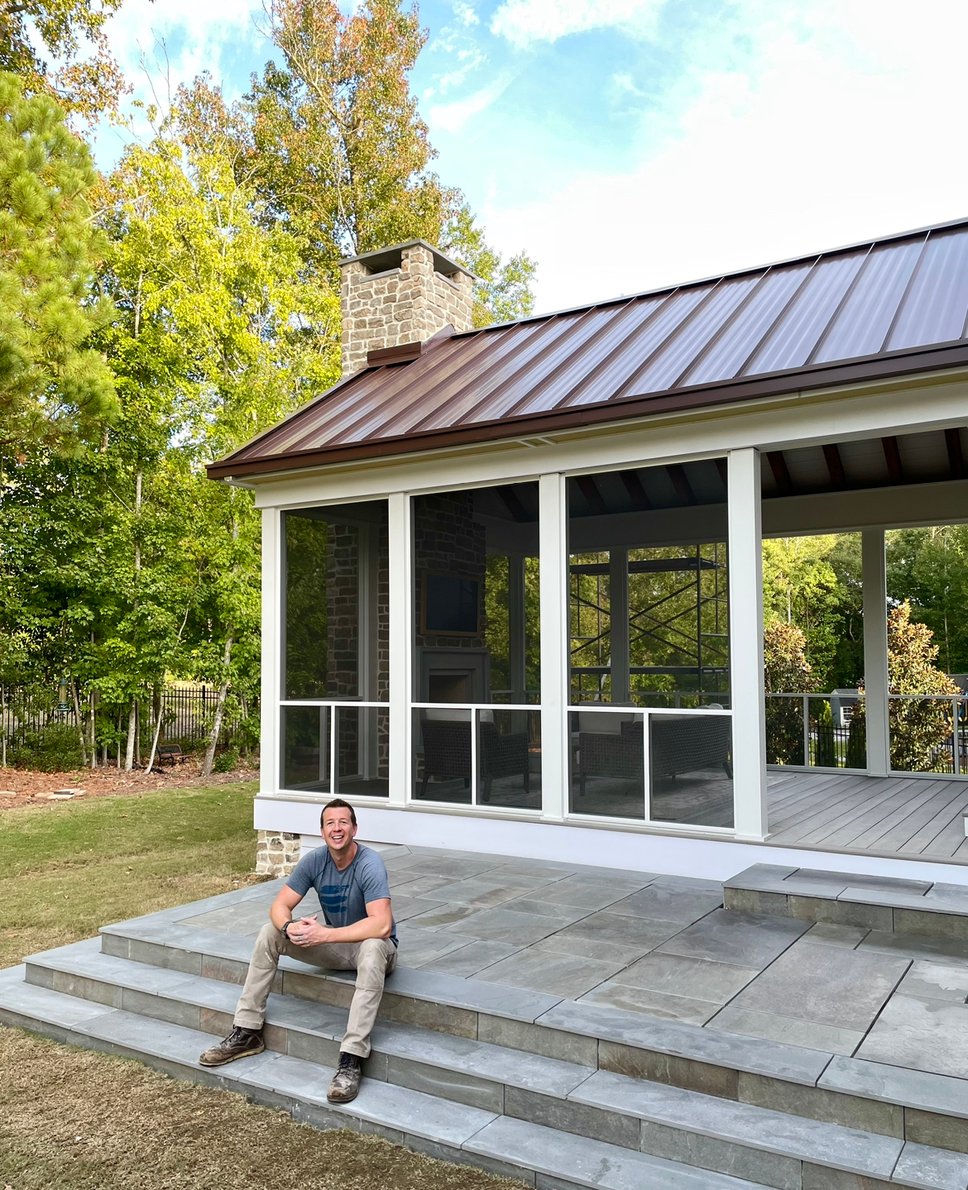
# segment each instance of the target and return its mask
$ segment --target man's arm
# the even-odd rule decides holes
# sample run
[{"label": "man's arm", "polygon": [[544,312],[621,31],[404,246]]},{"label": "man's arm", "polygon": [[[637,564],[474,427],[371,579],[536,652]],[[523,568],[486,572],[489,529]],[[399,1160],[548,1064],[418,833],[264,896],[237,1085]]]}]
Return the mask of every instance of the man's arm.
[{"label": "man's arm", "polygon": [[269,916],[271,921],[276,928],[281,930],[286,923],[293,919],[293,911],[303,898],[303,896],[287,885],[283,885],[270,907]]},{"label": "man's arm", "polygon": [[[358,921],[343,927],[331,927],[313,918],[303,918],[288,931],[289,940],[299,946],[311,946],[327,943],[355,943],[371,938],[389,939],[393,924],[390,898],[382,898],[365,903],[366,916]],[[278,896],[276,901],[287,891],[285,887]]]}]

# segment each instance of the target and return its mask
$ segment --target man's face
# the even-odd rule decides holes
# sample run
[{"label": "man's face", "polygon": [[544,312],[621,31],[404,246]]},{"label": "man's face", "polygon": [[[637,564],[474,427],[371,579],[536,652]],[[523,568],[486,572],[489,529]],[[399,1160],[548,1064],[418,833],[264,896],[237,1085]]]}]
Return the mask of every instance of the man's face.
[{"label": "man's face", "polygon": [[333,808],[325,811],[323,818],[323,834],[324,840],[330,850],[337,853],[346,850],[352,843],[356,836],[357,828],[352,821],[351,810],[344,808]]}]

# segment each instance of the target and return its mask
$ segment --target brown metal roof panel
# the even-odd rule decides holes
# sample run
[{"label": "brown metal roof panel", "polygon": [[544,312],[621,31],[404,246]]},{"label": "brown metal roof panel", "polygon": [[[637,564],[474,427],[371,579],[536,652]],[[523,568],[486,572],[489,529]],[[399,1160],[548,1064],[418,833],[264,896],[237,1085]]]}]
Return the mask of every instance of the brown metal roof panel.
[{"label": "brown metal roof panel", "polygon": [[625,392],[645,393],[673,388],[680,377],[698,358],[761,277],[757,274],[720,282],[709,294],[707,300],[693,311],[691,315],[626,385]]},{"label": "brown metal roof panel", "polygon": [[[562,372],[570,372],[587,343],[614,319],[622,315],[621,309],[599,307],[578,313],[556,317],[543,325],[542,333],[520,343],[520,348],[498,373],[488,376],[486,386],[477,375],[469,372],[462,377],[461,392],[447,405],[436,409],[419,427],[423,431],[457,423],[467,424],[493,420],[505,416],[523,401],[527,401],[536,390]],[[540,408],[554,408],[554,401],[541,403]]]},{"label": "brown metal roof panel", "polygon": [[968,311],[968,231],[963,228],[934,234],[929,238],[920,267],[905,297],[897,320],[885,345],[885,350],[895,350],[964,338],[966,315]]},{"label": "brown metal roof panel", "polygon": [[561,403],[562,408],[576,408],[624,396],[630,379],[665,343],[695,308],[702,302],[715,286],[714,282],[706,285],[679,290],[667,297],[643,325],[641,331],[630,338],[621,352],[614,352],[602,359],[598,368],[590,372],[584,382]]},{"label": "brown metal roof panel", "polygon": [[745,370],[748,375],[777,371],[801,366],[807,361],[837,310],[868,254],[866,249],[860,252],[842,255],[820,262],[810,274],[783,314],[752,357]]},{"label": "brown metal roof panel", "polygon": [[605,363],[627,349],[642,332],[644,327],[666,300],[664,297],[631,299],[624,308],[607,310],[609,318],[599,325],[596,334],[584,342],[552,375],[546,376],[543,382],[529,390],[524,399],[513,404],[507,401],[499,402],[500,415],[522,416],[529,413],[546,411],[563,405],[573,393],[593,379],[598,378]]},{"label": "brown metal roof panel", "polygon": [[463,337],[451,340],[448,352],[437,359],[431,359],[408,372],[394,389],[392,404],[359,411],[361,417],[341,431],[341,441],[358,441],[369,436],[384,437],[414,432],[425,421],[441,413],[444,425],[459,427],[462,419],[453,412],[452,402],[467,395],[475,406],[501,385],[505,377],[517,375],[520,367],[518,361],[532,339],[553,340],[566,331],[556,323],[539,322],[505,327],[477,337],[472,348]]},{"label": "brown metal roof panel", "polygon": [[765,274],[738,310],[729,330],[710,351],[704,354],[693,368],[689,369],[680,380],[680,384],[696,385],[731,379],[743,373],[746,363],[769,332],[813,267],[813,261],[794,266],[786,266]]},{"label": "brown metal roof panel", "polygon": [[874,246],[841,307],[837,312],[809,362],[822,363],[876,354],[880,352],[924,246],[924,235],[911,240]]}]

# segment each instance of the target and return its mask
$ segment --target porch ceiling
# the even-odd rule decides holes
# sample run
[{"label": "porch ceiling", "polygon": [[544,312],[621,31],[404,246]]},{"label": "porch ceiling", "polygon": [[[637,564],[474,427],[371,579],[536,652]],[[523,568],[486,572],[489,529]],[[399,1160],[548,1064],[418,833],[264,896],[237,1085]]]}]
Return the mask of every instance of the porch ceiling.
[{"label": "porch ceiling", "polygon": [[[833,441],[816,446],[764,452],[761,465],[763,499],[879,488],[893,488],[968,478],[968,427],[856,441]],[[570,515],[579,518],[657,511],[725,503],[728,494],[725,458],[600,472],[576,477],[570,489]],[[524,524],[538,522],[537,486],[532,481],[490,487],[476,494],[476,511],[494,519]]]}]

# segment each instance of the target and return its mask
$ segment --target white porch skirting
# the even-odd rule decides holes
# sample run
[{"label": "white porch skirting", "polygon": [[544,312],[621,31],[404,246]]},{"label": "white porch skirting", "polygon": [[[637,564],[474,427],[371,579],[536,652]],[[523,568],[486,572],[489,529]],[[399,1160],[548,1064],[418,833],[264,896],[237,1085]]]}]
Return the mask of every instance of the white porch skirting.
[{"label": "white porch skirting", "polygon": [[[561,824],[429,811],[419,807],[401,809],[365,804],[357,806],[361,841],[397,844],[518,857],[723,881],[758,863],[954,883],[968,886],[968,865],[778,846],[735,839],[720,839],[648,829],[627,829],[609,824]],[[258,796],[254,804],[254,828],[301,835],[303,851],[320,845],[319,818],[322,802]]]}]

